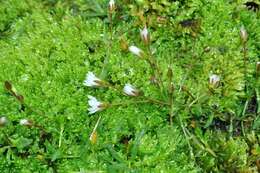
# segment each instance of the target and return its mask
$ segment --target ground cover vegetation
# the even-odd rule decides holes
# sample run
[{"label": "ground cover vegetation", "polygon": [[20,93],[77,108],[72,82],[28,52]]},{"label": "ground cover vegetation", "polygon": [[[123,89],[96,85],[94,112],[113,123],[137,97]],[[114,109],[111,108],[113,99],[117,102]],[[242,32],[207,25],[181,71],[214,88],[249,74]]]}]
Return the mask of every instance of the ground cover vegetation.
[{"label": "ground cover vegetation", "polygon": [[51,172],[55,173],[120,172],[225,172],[254,173],[260,171],[260,80],[260,28],[259,1],[239,0],[125,0],[119,1],[97,0],[0,0],[0,173],[10,173]]}]

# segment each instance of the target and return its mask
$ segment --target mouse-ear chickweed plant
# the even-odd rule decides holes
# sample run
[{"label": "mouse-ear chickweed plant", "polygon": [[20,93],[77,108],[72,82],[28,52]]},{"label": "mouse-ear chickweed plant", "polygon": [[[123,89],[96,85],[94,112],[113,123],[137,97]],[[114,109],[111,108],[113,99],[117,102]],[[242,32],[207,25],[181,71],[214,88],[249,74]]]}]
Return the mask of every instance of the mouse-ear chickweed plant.
[{"label": "mouse-ear chickweed plant", "polygon": [[258,134],[260,129],[260,79],[259,44],[260,39],[259,8],[254,11],[247,9],[244,2],[223,0],[207,1],[196,0],[188,1],[153,0],[123,1],[112,0],[62,1],[58,0],[34,1],[5,0],[0,3],[0,81],[3,85],[0,89],[0,157],[0,172],[39,172],[39,170],[53,172],[216,172],[259,172],[260,139]]},{"label": "mouse-ear chickweed plant", "polygon": [[[137,86],[127,83],[122,86],[115,85],[106,81],[104,78],[103,70],[106,69],[107,63],[107,59],[105,60],[104,67],[102,71],[101,76],[99,77],[91,71],[87,72],[86,77],[83,83],[85,86],[93,88],[105,88],[129,97],[130,99],[129,101],[123,102],[110,103],[102,100],[102,101],[93,96],[88,96],[88,107],[89,114],[93,114],[115,106],[126,106],[132,104],[137,104],[141,103],[146,104],[153,104],[161,106],[168,109],[168,119],[171,126],[173,124],[173,120],[175,117],[180,126],[186,138],[190,151],[192,158],[194,158],[193,150],[190,143],[190,139],[196,140],[196,144],[203,148],[215,157],[215,153],[209,148],[202,145],[198,139],[196,139],[194,135],[193,136],[185,126],[183,118],[178,114],[175,115],[175,101],[176,103],[175,95],[178,94],[182,95],[184,93],[189,95],[193,97],[191,93],[187,87],[181,86],[181,92],[175,92],[176,88],[180,88],[180,86],[177,86],[173,81],[174,75],[172,61],[168,66],[165,74],[163,68],[159,64],[158,60],[155,56],[151,48],[151,38],[147,24],[145,24],[141,30],[140,28],[140,39],[144,47],[144,50],[135,45],[128,46],[128,43],[124,43],[124,50],[127,50],[135,56],[139,61],[144,61],[148,64],[153,77],[153,81],[150,85],[155,85],[155,87],[160,99],[149,97],[145,94],[145,91],[140,90]],[[113,37],[112,24],[112,17],[115,12],[115,2],[110,0],[109,5],[109,10],[110,34],[110,42],[107,49],[111,49]],[[213,74],[209,76],[209,85],[214,89],[219,85],[220,81],[220,76]],[[98,119],[89,139],[90,139],[91,143],[96,143],[97,137],[97,128],[100,122],[102,115]],[[107,58],[109,58],[111,54],[110,50],[109,50]]]}]

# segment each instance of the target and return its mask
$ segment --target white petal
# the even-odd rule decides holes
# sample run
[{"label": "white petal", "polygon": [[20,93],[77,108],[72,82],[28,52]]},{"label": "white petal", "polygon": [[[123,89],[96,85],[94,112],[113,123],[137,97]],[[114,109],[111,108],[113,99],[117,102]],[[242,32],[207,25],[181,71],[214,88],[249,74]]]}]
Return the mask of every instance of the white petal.
[{"label": "white petal", "polygon": [[1,117],[0,120],[0,125],[3,125],[7,123],[8,121],[6,117]]},{"label": "white petal", "polygon": [[142,55],[142,50],[135,46],[130,46],[129,49],[129,51],[133,53],[133,54],[138,56],[141,57]]},{"label": "white petal", "polygon": [[148,38],[148,33],[149,35],[147,27],[145,26],[143,30],[140,31],[141,37],[143,40],[147,40]]},{"label": "white petal", "polygon": [[109,6],[110,10],[113,10],[115,6],[115,1],[114,0],[110,0],[109,2]]},{"label": "white petal", "polygon": [[100,79],[95,76],[93,72],[88,72],[86,76],[86,78],[84,82],[84,85],[87,86],[91,87],[96,86],[100,86],[100,82],[99,84],[98,81],[102,81]]},{"label": "white petal", "polygon": [[214,85],[218,83],[220,81],[220,77],[218,75],[214,74],[210,76],[210,83]]},{"label": "white petal", "polygon": [[126,84],[123,89],[123,92],[128,95],[131,96],[137,96],[136,93],[138,92],[136,88],[132,85],[130,84]]},{"label": "white petal", "polygon": [[30,120],[25,119],[21,119],[20,121],[20,125],[29,125],[32,124],[28,121]]},{"label": "white petal", "polygon": [[102,102],[98,101],[95,97],[89,95],[88,98],[89,98],[88,102],[89,106],[88,110],[90,114],[92,114],[102,109],[101,106],[102,106]]}]

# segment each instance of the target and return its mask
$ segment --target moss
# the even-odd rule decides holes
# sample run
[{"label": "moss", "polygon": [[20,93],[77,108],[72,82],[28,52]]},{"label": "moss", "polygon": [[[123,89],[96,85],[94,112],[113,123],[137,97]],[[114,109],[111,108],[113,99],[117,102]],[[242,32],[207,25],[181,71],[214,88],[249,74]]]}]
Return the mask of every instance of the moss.
[{"label": "moss", "polygon": [[[22,2],[14,0],[0,1],[0,84],[9,81],[12,85],[12,91],[0,86],[0,115],[8,118],[9,123],[0,128],[0,171],[5,172],[106,172],[255,172],[259,169],[259,85],[255,64],[259,61],[259,40],[260,26],[259,11],[248,10],[242,1],[206,0],[178,1],[127,1],[117,2],[117,9],[113,19],[113,41],[110,46],[110,36],[109,19],[107,15],[107,1],[69,1],[49,0],[39,1],[27,0]],[[161,100],[168,99],[151,82],[153,70],[148,63],[121,49],[123,38],[130,45],[136,45],[146,52],[146,48],[139,38],[139,29],[143,27],[143,22],[147,22],[151,36],[151,49],[162,70],[162,79],[166,86],[169,79],[167,75],[169,66],[173,69],[174,99],[173,114],[173,124],[169,125],[169,107],[145,103],[113,107],[93,115],[88,114],[87,95],[92,95],[103,101],[118,103],[129,101],[128,97],[109,89],[103,88],[90,89],[83,85],[86,73],[91,70],[116,87],[122,87],[126,83],[131,83],[143,91],[145,96]],[[249,37],[246,46],[246,67],[244,57],[243,46],[239,34],[241,26],[245,27]],[[91,143],[89,137],[99,116],[103,116],[97,131],[97,143]],[[218,86],[209,85],[209,77],[212,73],[221,76]],[[19,120],[24,118],[32,120],[37,126],[27,128],[19,124]],[[16,98],[19,95],[24,97],[24,102]]]}]

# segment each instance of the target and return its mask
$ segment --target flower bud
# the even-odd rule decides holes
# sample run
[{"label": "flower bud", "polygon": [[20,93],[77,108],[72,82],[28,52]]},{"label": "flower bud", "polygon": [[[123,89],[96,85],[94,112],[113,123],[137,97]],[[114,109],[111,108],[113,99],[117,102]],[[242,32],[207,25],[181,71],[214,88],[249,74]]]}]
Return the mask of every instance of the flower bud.
[{"label": "flower bud", "polygon": [[0,127],[2,127],[4,126],[8,123],[8,119],[5,117],[0,117]]},{"label": "flower bud", "polygon": [[214,74],[209,77],[209,82],[212,86],[217,87],[220,81],[220,77],[218,75]]},{"label": "flower bud", "polygon": [[115,1],[114,0],[110,0],[109,3],[109,11],[112,12],[115,10]]},{"label": "flower bud", "polygon": [[21,119],[19,123],[20,125],[25,126],[33,126],[33,122],[31,120],[25,119]]},{"label": "flower bud", "polygon": [[142,29],[144,30],[140,30],[141,39],[143,40],[144,44],[146,44],[147,45],[150,41],[150,37],[147,27],[146,26]]},{"label": "flower bud", "polygon": [[168,91],[171,96],[172,96],[175,88],[174,89],[174,84],[172,82],[169,84]]},{"label": "flower bud", "polygon": [[259,60],[256,64],[256,73],[259,74],[260,72],[260,62]]},{"label": "flower bud", "polygon": [[149,80],[151,84],[158,85],[158,81],[154,75],[150,77]]},{"label": "flower bud", "polygon": [[143,53],[144,54],[142,50],[135,46],[131,46],[127,49],[129,49],[129,51],[135,55],[140,56],[138,57],[143,57]]},{"label": "flower bud", "polygon": [[128,51],[128,44],[125,38],[121,38],[123,39],[120,39],[120,47],[122,50],[123,51]]},{"label": "flower bud", "polygon": [[5,81],[5,85],[4,83],[6,89],[9,91],[13,90],[12,89],[12,85],[9,81]]},{"label": "flower bud", "polygon": [[248,35],[246,30],[243,25],[240,29],[240,36],[243,42],[245,43],[247,41],[248,37]]},{"label": "flower bud", "polygon": [[171,67],[169,65],[167,73],[167,77],[171,80],[173,76],[173,72]]},{"label": "flower bud", "polygon": [[126,95],[131,96],[135,96],[135,97],[140,95],[139,89],[138,91],[134,86],[130,84],[126,84],[123,89],[123,91]]}]

